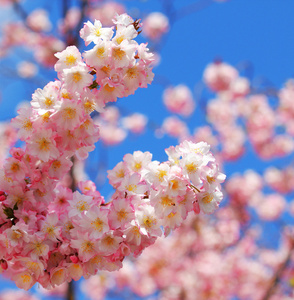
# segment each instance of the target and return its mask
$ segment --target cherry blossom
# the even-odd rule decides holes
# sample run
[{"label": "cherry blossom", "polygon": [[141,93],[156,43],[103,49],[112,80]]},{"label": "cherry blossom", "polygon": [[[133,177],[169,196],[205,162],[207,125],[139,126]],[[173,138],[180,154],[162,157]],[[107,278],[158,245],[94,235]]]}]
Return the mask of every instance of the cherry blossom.
[{"label": "cherry blossom", "polygon": [[[151,152],[135,151],[131,154],[126,154],[113,170],[108,172],[114,191],[109,201],[105,201],[91,181],[78,182],[79,190],[69,189],[68,174],[74,165],[73,161],[86,159],[107,126],[101,122],[107,122],[119,130],[118,123],[119,115],[116,109],[103,109],[108,102],[115,102],[118,98],[132,94],[138,87],[146,87],[153,79],[152,66],[153,57],[146,46],[140,46],[134,39],[142,25],[126,14],[114,17],[115,28],[104,28],[99,20],[85,23],[80,33],[86,45],[95,44],[83,54],[73,45],[55,54],[58,79],[35,91],[32,96],[31,106],[19,109],[19,115],[12,120],[12,124],[19,130],[19,136],[24,142],[24,148],[12,148],[10,157],[6,159],[0,172],[0,243],[1,269],[22,289],[28,290],[37,282],[46,290],[83,277],[87,278],[101,270],[114,271],[121,268],[125,257],[138,255],[164,233],[166,237],[171,231],[181,226],[188,214],[211,213],[217,209],[222,199],[220,185],[225,179],[225,175],[221,173],[208,144],[204,142],[195,143],[186,140],[177,146],[165,150],[169,157],[166,162],[153,161]],[[103,111],[100,124],[90,117],[95,108],[99,112]],[[112,129],[110,136],[113,144],[115,135]]]}]

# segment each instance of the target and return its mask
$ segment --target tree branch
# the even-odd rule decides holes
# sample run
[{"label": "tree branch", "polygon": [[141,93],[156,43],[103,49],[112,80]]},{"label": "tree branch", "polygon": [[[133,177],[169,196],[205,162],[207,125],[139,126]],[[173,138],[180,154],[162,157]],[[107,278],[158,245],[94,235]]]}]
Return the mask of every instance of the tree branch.
[{"label": "tree branch", "polygon": [[268,289],[261,300],[269,300],[272,295],[273,295],[276,288],[279,283],[283,272],[284,272],[291,260],[292,253],[294,249],[294,242],[291,238],[290,243],[290,248],[288,253],[284,261],[278,269],[274,275],[272,279]]},{"label": "tree branch", "polygon": [[80,28],[84,27],[82,25],[85,15],[85,12],[88,5],[88,0],[80,0],[81,4],[81,14],[80,19],[76,27],[75,32],[74,30],[75,35],[73,35],[73,39],[72,40],[73,44],[77,46],[79,49],[79,28]]},{"label": "tree branch", "polygon": [[175,17],[175,21],[176,21],[186,16],[204,9],[212,4],[213,4],[214,0],[200,0],[200,1],[193,3],[182,8],[177,11]]},{"label": "tree branch", "polygon": [[66,300],[75,300],[74,288],[73,281],[72,281],[68,283],[68,287],[66,296]]}]

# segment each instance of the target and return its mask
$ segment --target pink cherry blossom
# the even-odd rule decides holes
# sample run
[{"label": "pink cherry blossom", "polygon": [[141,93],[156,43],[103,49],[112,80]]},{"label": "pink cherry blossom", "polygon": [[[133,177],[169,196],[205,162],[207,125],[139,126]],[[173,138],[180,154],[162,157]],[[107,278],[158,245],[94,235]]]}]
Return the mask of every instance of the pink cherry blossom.
[{"label": "pink cherry blossom", "polygon": [[[180,226],[190,213],[213,213],[222,199],[220,185],[226,178],[219,170],[209,145],[203,142],[183,141],[179,146],[167,148],[168,160],[161,163],[153,160],[150,152],[135,151],[131,154],[126,154],[113,170],[108,172],[108,177],[115,190],[107,203],[97,190],[93,182],[86,180],[80,175],[69,176],[69,172],[78,172],[73,161],[86,159],[100,137],[107,144],[113,144],[122,140],[126,134],[121,128],[118,108],[103,108],[107,102],[114,102],[119,98],[134,93],[137,88],[146,87],[153,79],[152,66],[153,56],[145,45],[135,42],[141,23],[124,14],[115,16],[113,28],[104,28],[99,20],[85,23],[80,35],[88,46],[93,42],[92,48],[82,55],[74,45],[57,52],[55,67],[59,79],[49,83],[42,89],[37,89],[32,96],[31,107],[19,109],[19,115],[12,121],[25,145],[23,149],[14,148],[9,152],[12,156],[6,159],[0,172],[0,252],[1,256],[0,271],[15,281],[17,287],[28,290],[37,282],[47,290],[82,277],[87,278],[101,270],[114,271],[120,269],[126,256],[138,256],[164,232],[165,236]],[[96,122],[91,118],[91,114],[95,109],[102,113]],[[85,181],[77,183],[80,190],[69,189],[78,177]],[[106,53],[103,59],[97,58],[97,52]]]},{"label": "pink cherry blossom", "polygon": [[152,40],[156,40],[157,41],[161,38],[163,34],[167,33],[169,29],[169,21],[167,17],[163,13],[159,12],[152,12],[143,20],[144,28],[144,35]]},{"label": "pink cherry blossom", "polygon": [[172,113],[176,113],[186,117],[190,116],[194,111],[195,105],[192,94],[188,87],[187,86],[182,84],[175,87],[170,87],[165,90],[163,95],[163,99],[164,103],[168,110],[172,112]]},{"label": "pink cherry blossom", "polygon": [[209,64],[206,68],[204,72],[203,77],[205,84],[212,90],[216,92],[225,91],[223,90],[228,90],[231,84],[238,76],[238,71],[233,67],[226,63],[222,62],[214,62],[216,63]]}]

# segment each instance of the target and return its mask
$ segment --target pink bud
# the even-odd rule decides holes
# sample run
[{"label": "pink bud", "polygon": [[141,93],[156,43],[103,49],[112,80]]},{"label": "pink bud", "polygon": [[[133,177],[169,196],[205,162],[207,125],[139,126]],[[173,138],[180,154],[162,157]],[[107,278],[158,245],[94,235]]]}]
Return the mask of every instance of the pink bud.
[{"label": "pink bud", "polygon": [[9,152],[13,157],[19,160],[21,160],[24,154],[24,150],[20,148],[17,148],[13,147]]},{"label": "pink bud", "polygon": [[199,204],[198,202],[194,202],[193,205],[193,212],[194,210],[195,214],[199,214],[200,213],[200,209]]},{"label": "pink bud", "polygon": [[121,243],[120,247],[120,251],[123,256],[126,256],[130,255],[130,248],[127,244],[123,243]]},{"label": "pink bud", "polygon": [[70,260],[74,263],[78,263],[79,259],[77,256],[73,255],[71,257],[70,255]]}]

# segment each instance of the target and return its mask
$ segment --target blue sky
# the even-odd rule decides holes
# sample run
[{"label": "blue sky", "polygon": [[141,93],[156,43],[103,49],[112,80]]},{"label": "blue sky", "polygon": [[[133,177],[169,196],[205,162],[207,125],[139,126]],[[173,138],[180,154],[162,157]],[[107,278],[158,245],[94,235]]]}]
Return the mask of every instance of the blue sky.
[{"label": "blue sky", "polygon": [[[204,68],[216,58],[220,58],[236,67],[242,67],[245,63],[250,66],[250,70],[254,83],[267,80],[272,83],[275,87],[280,88],[285,81],[294,76],[294,20],[293,16],[294,0],[231,0],[223,3],[214,2],[203,10],[183,16],[173,24],[161,47],[161,64],[154,69],[155,77],[154,83],[146,89],[140,89],[133,96],[119,100],[118,106],[130,112],[140,112],[146,114],[153,123],[161,125],[163,118],[169,115],[162,103],[163,87],[160,83],[163,79],[173,85],[184,83],[194,92],[195,86],[201,81]],[[31,58],[30,53],[16,49],[9,57],[9,61],[0,61],[0,87],[1,91],[0,114],[0,120],[7,120],[15,116],[17,103],[24,100],[30,100],[31,93],[38,87],[43,87],[23,80],[17,80],[12,76],[7,76],[6,70],[15,68],[16,62],[20,60],[19,56]],[[100,153],[107,156],[108,168],[112,167],[121,160],[124,154],[139,150],[152,152],[156,160],[167,160],[163,149],[176,144],[176,140],[167,137],[156,139],[152,130],[148,130],[145,135],[138,137],[131,136],[118,147],[112,147],[103,151],[99,147],[92,157],[95,164],[101,159]],[[162,11],[168,1],[144,0],[146,1],[125,1],[124,3],[135,18],[141,18],[149,12],[156,11]],[[260,172],[266,166],[267,162],[256,163],[256,157],[250,152],[242,161],[241,168],[256,167]],[[187,120],[192,132],[195,127],[203,125],[205,119],[201,111],[196,109],[195,113]],[[197,1],[184,0],[174,0],[174,7],[179,10]],[[14,18],[9,11],[1,8],[0,15],[1,23],[7,19]],[[43,78],[48,81],[56,77],[54,72],[41,69]],[[240,170],[240,164],[229,164],[228,173]],[[47,2],[36,0],[30,2],[26,9],[31,9],[34,5]],[[281,161],[277,160],[276,164],[286,164],[289,158]],[[109,187],[102,187],[102,193],[109,193]],[[56,19],[57,14],[55,10],[51,16],[52,20]],[[57,8],[56,3],[52,3],[53,7]],[[6,287],[6,281],[1,287]],[[146,41],[141,37],[140,42]]]}]

